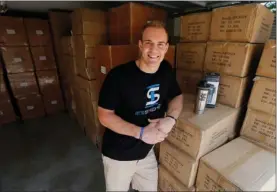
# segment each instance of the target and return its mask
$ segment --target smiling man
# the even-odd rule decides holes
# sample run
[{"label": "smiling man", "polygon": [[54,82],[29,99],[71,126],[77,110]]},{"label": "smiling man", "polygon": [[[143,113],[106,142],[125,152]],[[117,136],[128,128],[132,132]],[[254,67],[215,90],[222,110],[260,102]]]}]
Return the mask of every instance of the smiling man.
[{"label": "smiling man", "polygon": [[119,66],[111,70],[107,76],[100,91],[98,113],[100,122],[106,129],[103,138],[102,153],[107,191],[128,191],[131,182],[132,188],[141,191],[157,191],[158,174],[157,161],[154,153],[153,146],[158,143],[164,140],[173,127],[182,109],[182,95],[170,65],[164,58],[169,46],[168,41],[168,35],[163,23],[158,21],[153,21],[146,24],[142,33],[142,40],[139,41],[139,48],[141,53],[139,59]]}]

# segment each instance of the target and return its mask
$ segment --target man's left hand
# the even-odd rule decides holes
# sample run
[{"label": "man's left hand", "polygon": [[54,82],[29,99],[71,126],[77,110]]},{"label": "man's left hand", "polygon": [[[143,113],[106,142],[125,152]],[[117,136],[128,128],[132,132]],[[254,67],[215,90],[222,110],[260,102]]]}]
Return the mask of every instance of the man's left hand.
[{"label": "man's left hand", "polygon": [[149,122],[154,122],[158,123],[156,124],[156,128],[160,131],[161,131],[167,134],[170,132],[175,124],[175,120],[169,117],[164,117],[166,118],[161,118],[157,119],[149,120]]}]

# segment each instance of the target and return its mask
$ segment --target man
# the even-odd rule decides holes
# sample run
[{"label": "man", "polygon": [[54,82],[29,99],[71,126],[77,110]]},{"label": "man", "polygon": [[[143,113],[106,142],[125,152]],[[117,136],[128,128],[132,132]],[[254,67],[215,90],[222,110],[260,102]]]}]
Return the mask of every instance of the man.
[{"label": "man", "polygon": [[168,48],[168,35],[164,25],[158,21],[152,21],[145,25],[142,35],[142,40],[139,41],[139,48],[141,53],[139,59],[119,66],[111,70],[107,76],[100,92],[98,112],[100,122],[106,129],[103,137],[102,152],[107,191],[128,191],[131,182],[132,188],[141,191],[157,191],[158,174],[157,161],[153,149],[154,144],[162,142],[171,130],[181,112],[183,104],[183,98],[179,87],[173,75],[172,69],[169,63],[163,60]]}]

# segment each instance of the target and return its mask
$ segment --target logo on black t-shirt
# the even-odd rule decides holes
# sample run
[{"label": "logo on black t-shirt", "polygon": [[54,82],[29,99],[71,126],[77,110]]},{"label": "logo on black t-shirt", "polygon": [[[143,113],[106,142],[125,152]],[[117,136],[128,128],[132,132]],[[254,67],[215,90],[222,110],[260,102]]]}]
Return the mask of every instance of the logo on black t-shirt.
[{"label": "logo on black t-shirt", "polygon": [[147,98],[151,100],[147,102],[146,101],[146,105],[145,108],[149,108],[154,106],[157,105],[160,98],[160,94],[156,93],[158,90],[159,92],[160,84],[155,84],[150,86],[149,86],[145,89],[148,89],[147,94]]}]

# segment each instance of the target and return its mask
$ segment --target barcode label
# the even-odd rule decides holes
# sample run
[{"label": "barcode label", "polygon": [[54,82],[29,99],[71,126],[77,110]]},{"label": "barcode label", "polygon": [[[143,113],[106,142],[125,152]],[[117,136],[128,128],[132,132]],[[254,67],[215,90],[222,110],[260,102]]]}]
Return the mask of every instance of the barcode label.
[{"label": "barcode label", "polygon": [[15,30],[13,29],[6,29],[6,33],[11,35],[12,34],[16,34]]},{"label": "barcode label", "polygon": [[46,56],[39,56],[39,60],[46,60]]},{"label": "barcode label", "polygon": [[106,67],[102,66],[101,67],[101,73],[106,74]]},{"label": "barcode label", "polygon": [[42,30],[36,30],[36,34],[39,35],[43,35],[44,34]]}]

